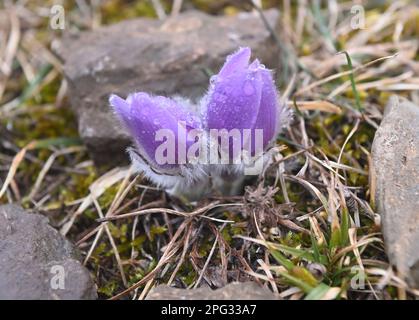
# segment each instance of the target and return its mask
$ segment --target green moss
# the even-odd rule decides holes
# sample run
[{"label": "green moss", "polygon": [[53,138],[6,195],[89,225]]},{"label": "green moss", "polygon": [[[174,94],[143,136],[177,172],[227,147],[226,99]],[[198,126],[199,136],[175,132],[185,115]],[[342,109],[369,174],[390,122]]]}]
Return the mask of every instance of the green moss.
[{"label": "green moss", "polygon": [[104,24],[111,24],[119,22],[123,20],[133,18],[142,17],[157,18],[156,13],[151,1],[143,0],[135,1],[131,1],[111,0],[105,2],[101,7],[102,20]]},{"label": "green moss", "polygon": [[162,226],[152,225],[150,229],[150,235],[151,241],[155,241],[153,240],[157,237],[156,236],[166,233],[167,229],[166,227]]},{"label": "green moss", "polygon": [[120,281],[116,280],[114,280],[107,282],[105,285],[98,288],[98,293],[102,294],[108,297],[110,297],[114,295],[119,285],[118,282]]}]

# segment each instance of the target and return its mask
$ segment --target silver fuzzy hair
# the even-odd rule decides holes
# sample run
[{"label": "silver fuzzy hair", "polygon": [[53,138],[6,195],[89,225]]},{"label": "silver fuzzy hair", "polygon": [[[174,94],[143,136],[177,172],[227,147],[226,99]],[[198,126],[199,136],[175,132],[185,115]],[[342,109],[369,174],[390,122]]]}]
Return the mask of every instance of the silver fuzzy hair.
[{"label": "silver fuzzy hair", "polygon": [[290,125],[294,118],[294,114],[293,110],[289,107],[288,106],[284,100],[283,102],[280,98],[281,110],[278,116],[279,117],[278,122],[277,134],[278,134],[285,128]]},{"label": "silver fuzzy hair", "polygon": [[191,201],[198,199],[209,193],[210,189],[210,178],[203,166],[199,164],[195,165],[179,165],[178,171],[170,172],[165,172],[159,169],[154,168],[153,164],[146,163],[144,159],[139,156],[135,149],[131,147],[127,150],[130,156],[135,172],[143,173],[145,177],[155,184],[156,186],[165,190],[168,194],[179,197],[184,197]]}]

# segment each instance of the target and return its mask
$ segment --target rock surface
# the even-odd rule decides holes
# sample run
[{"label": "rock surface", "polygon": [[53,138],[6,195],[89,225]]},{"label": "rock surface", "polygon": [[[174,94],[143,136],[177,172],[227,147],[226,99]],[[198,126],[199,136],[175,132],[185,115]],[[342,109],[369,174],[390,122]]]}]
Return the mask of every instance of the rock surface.
[{"label": "rock surface", "polygon": [[[53,49],[65,61],[64,72],[69,84],[69,94],[72,105],[78,118],[80,135],[88,147],[95,162],[99,164],[118,164],[127,158],[125,150],[130,143],[129,137],[119,126],[110,111],[108,100],[109,94],[114,93],[123,96],[136,91],[144,91],[168,96],[181,95],[194,100],[204,94],[209,84],[209,74],[218,72],[227,55],[237,50],[239,46],[250,46],[254,55],[270,68],[277,67],[278,50],[260,17],[254,13],[245,13],[232,17],[216,17],[193,11],[189,11],[163,22],[144,18],[126,21],[89,32],[85,32],[74,35],[68,34],[64,36],[62,41],[54,44]],[[271,26],[275,26],[278,16],[278,10],[272,9],[265,12],[266,17]]]},{"label": "rock surface", "polygon": [[57,299],[97,299],[96,289],[88,271],[80,263],[76,258],[76,252],[70,243],[66,240],[53,228],[49,226],[47,218],[39,214],[27,212],[17,205],[2,205],[0,209],[0,299],[34,299],[38,300]]},{"label": "rock surface", "polygon": [[401,276],[407,279],[410,285],[419,288],[419,106],[415,105],[403,98],[392,96],[387,106],[382,122],[376,133],[372,148],[373,170],[374,183],[376,184],[376,205],[381,216],[383,233],[389,257],[392,264],[396,266]]},{"label": "rock surface", "polygon": [[209,288],[187,289],[172,288],[165,285],[161,285],[153,289],[146,298],[148,300],[273,300],[280,299],[267,289],[260,286],[253,282],[247,282],[243,283],[235,282],[236,283],[231,283],[224,287],[216,290],[212,290]]}]

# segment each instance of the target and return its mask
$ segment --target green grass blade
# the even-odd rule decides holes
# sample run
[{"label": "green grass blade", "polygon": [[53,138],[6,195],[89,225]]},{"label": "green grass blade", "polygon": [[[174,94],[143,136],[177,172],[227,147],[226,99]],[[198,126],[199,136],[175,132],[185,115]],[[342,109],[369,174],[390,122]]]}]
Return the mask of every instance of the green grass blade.
[{"label": "green grass blade", "polygon": [[313,254],[307,251],[300,249],[295,248],[280,244],[275,244],[272,249],[275,249],[280,250],[284,253],[290,254],[291,255],[296,258],[302,258],[308,261],[312,262],[316,262],[316,259]]},{"label": "green grass blade", "polygon": [[339,288],[333,288],[323,283],[322,283],[310,291],[308,295],[305,298],[305,300],[321,300],[325,298],[327,295],[327,299],[335,299],[338,295],[340,291]]},{"label": "green grass blade", "polygon": [[52,138],[40,140],[37,140],[35,144],[34,149],[40,149],[47,148],[51,146],[60,146],[65,147],[81,145],[82,144],[81,139],[80,139],[76,137],[59,137],[55,138]]},{"label": "green grass blade", "polygon": [[286,279],[290,284],[298,287],[306,293],[308,294],[309,293],[315,288],[313,287],[296,277],[286,272],[281,273],[279,274]]},{"label": "green grass blade", "polygon": [[281,254],[279,251],[275,250],[271,250],[270,252],[276,261],[285,267],[288,271],[292,270],[295,266],[292,261],[291,261]]},{"label": "green grass blade", "polygon": [[[352,72],[349,74],[349,78],[351,83],[352,90],[354,94],[356,103],[357,110],[359,111],[363,111],[363,107],[361,105],[359,94],[357,90],[353,72]],[[341,53],[345,54],[347,60],[348,66],[350,70],[353,71],[353,67],[351,59],[347,51],[343,51],[339,53]]]}]

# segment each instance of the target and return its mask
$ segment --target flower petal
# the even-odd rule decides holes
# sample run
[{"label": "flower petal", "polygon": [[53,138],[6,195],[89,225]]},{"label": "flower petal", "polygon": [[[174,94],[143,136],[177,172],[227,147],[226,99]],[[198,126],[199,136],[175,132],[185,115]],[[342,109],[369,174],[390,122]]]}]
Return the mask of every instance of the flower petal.
[{"label": "flower petal", "polygon": [[[250,66],[248,65],[251,52],[249,48],[244,48],[230,56],[218,75],[213,78],[206,100],[206,108],[203,121],[207,130],[217,129],[220,135],[220,130],[227,130],[227,134],[232,134],[228,139],[228,146],[221,145],[223,153],[227,152],[231,161],[235,161],[239,155],[232,150],[236,150],[239,145],[241,150],[248,142],[248,136],[244,134],[244,129],[253,130],[257,117],[261,98],[262,86],[262,79],[259,70],[259,62],[255,61]],[[237,134],[233,135],[233,130],[240,132],[240,141],[238,141]],[[215,137],[211,135],[212,143],[216,145]]]},{"label": "flower petal", "polygon": [[260,73],[248,69],[232,73],[228,78],[219,78],[213,83],[208,95],[206,112],[204,116],[204,121],[208,129],[225,129],[229,130],[236,129],[252,129],[257,117],[261,97],[262,85],[262,81]]},{"label": "flower petal", "polygon": [[236,72],[245,70],[247,68],[251,54],[251,52],[250,48],[246,47],[242,48],[241,48],[237,51],[226,58],[226,61],[219,73],[217,77],[227,77]]},{"label": "flower petal", "polygon": [[263,85],[262,86],[262,92],[261,99],[258,116],[254,127],[256,129],[263,129],[263,147],[265,148],[275,137],[277,133],[278,116],[280,112],[280,108],[277,91],[272,75],[271,71],[267,70],[262,65],[260,68],[260,73]]},{"label": "flower petal", "polygon": [[116,113],[122,118],[124,122],[129,121],[130,107],[129,103],[124,99],[114,94],[112,94],[109,99],[110,104],[113,108]]},{"label": "flower petal", "polygon": [[[177,148],[179,147],[178,134],[180,125],[184,124],[186,131],[200,127],[200,122],[198,118],[171,99],[159,96],[155,97],[141,92],[132,94],[125,100],[115,95],[110,96],[110,103],[119,117],[127,128],[132,136],[137,146],[140,155],[146,161],[160,169],[172,169],[177,167]],[[156,134],[160,129],[165,129],[173,134],[175,155],[175,163],[165,165],[161,165],[156,157],[156,151],[158,147],[162,145],[163,141],[156,141]]]}]

